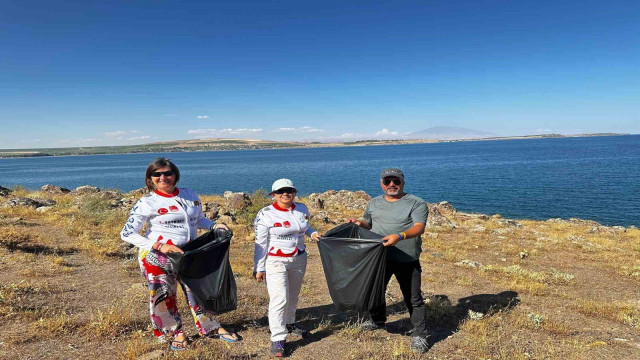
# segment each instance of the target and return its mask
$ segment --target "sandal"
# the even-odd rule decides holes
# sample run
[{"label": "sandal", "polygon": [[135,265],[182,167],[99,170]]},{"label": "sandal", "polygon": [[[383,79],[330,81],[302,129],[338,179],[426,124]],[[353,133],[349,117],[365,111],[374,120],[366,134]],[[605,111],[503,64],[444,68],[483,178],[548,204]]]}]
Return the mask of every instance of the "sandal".
[{"label": "sandal", "polygon": [[216,338],[226,342],[233,343],[235,343],[239,341],[239,337],[235,333],[229,332],[220,333],[218,329],[216,329],[211,332],[215,331],[215,333],[211,333],[207,336],[211,338]]},{"label": "sandal", "polygon": [[169,347],[170,349],[171,350],[176,351],[180,351],[187,350],[188,341],[186,338],[183,340],[182,341],[173,339]]}]

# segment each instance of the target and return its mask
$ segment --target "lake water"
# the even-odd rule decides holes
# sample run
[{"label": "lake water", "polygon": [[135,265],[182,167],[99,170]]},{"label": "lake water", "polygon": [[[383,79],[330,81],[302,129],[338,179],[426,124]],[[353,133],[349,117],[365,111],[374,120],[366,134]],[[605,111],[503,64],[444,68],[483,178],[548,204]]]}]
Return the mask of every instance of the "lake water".
[{"label": "lake water", "polygon": [[608,225],[640,225],[640,135],[625,136],[461,142],[410,145],[206,152],[80,156],[9,159],[0,159],[0,185],[7,187],[21,185],[35,190],[47,183],[72,189],[86,184],[129,191],[144,186],[144,169],[156,156],[167,156],[177,164],[182,174],[180,186],[192,188],[201,194],[221,193],[227,190],[251,192],[259,188],[268,189],[274,180],[284,177],[292,178],[302,195],[331,189],[363,190],[372,195],[380,195],[379,172],[386,167],[400,167],[408,179],[405,190],[431,202],[448,201],[461,211],[503,215],[512,218],[546,219],[555,217],[592,219]]}]

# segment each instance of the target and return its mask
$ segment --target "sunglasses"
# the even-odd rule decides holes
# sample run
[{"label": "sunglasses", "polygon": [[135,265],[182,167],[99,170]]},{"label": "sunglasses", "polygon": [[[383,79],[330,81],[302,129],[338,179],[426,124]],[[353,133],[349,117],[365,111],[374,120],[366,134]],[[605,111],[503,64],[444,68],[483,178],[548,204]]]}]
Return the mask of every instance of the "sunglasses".
[{"label": "sunglasses", "polygon": [[398,178],[385,178],[384,180],[383,178],[383,183],[386,187],[387,186],[392,182],[396,185],[400,185],[402,184],[402,180]]},{"label": "sunglasses", "polygon": [[284,188],[282,188],[275,191],[272,193],[280,195],[286,193],[290,194],[294,194],[298,191],[296,189],[288,187]]},{"label": "sunglasses", "polygon": [[161,177],[159,176],[164,175],[167,177],[172,176],[176,173],[172,170],[168,170],[170,171],[158,172],[153,172],[151,173],[151,177]]}]

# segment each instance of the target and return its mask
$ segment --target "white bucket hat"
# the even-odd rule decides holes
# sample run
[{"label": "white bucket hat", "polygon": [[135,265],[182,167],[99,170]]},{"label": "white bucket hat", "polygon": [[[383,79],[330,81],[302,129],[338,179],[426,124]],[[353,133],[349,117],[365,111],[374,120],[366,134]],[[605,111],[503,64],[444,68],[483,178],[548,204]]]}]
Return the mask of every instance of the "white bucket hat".
[{"label": "white bucket hat", "polygon": [[283,178],[275,181],[272,186],[272,193],[280,189],[289,187],[297,190],[294,185],[292,181],[289,179]]}]

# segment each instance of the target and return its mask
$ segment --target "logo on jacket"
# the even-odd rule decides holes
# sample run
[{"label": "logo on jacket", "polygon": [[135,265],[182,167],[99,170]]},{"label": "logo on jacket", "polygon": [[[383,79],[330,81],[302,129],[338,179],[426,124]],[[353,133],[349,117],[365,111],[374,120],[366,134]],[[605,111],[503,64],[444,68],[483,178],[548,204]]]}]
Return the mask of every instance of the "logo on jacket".
[{"label": "logo on jacket", "polygon": [[282,224],[277,222],[272,226],[277,227],[282,227]]},{"label": "logo on jacket", "polygon": [[165,208],[161,208],[159,209],[158,210],[158,214],[162,215],[168,213],[168,210]]},{"label": "logo on jacket", "polygon": [[285,221],[283,224],[285,228],[287,228],[291,227],[291,225],[289,221]]},{"label": "logo on jacket", "polygon": [[169,210],[173,212],[177,212],[178,211],[178,207],[174,205],[171,205],[169,208]]}]

